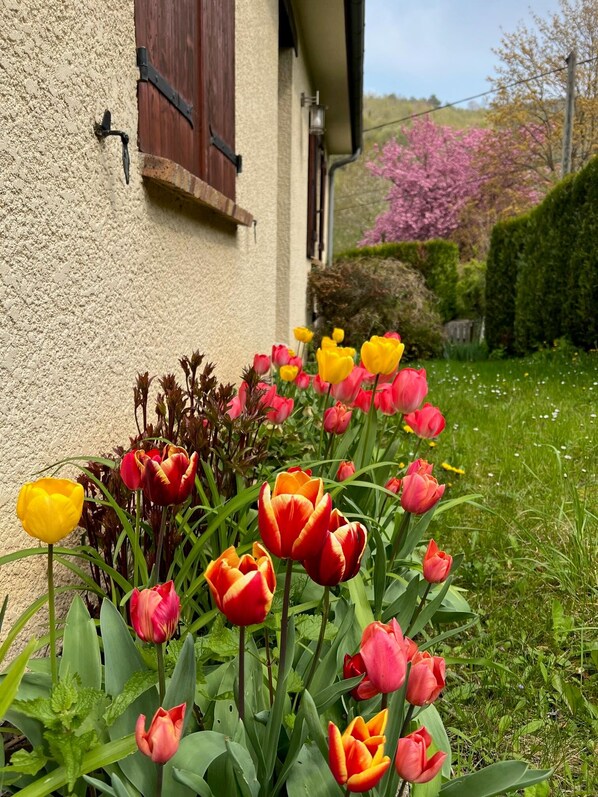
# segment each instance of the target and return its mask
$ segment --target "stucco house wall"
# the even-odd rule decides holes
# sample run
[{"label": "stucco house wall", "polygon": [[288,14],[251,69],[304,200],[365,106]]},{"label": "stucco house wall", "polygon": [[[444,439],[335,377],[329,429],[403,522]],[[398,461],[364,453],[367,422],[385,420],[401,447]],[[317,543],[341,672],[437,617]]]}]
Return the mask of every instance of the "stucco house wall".
[{"label": "stucco house wall", "polygon": [[[142,181],[136,144],[137,114],[133,1],[97,3],[86,0],[0,0],[0,405],[3,417],[0,451],[0,553],[32,545],[13,515],[18,489],[37,470],[68,455],[106,452],[132,432],[132,383],[139,369],[161,374],[176,369],[178,357],[198,348],[217,364],[220,379],[233,381],[254,351],[267,351],[274,340],[289,339],[291,327],[305,322],[305,283],[309,264],[305,256],[307,129],[298,94],[311,88],[303,59],[286,54],[279,73],[278,0],[236,0],[236,149],[243,154],[243,171],[237,179],[237,202],[257,219],[255,228],[235,225]],[[42,560],[31,559],[0,570],[0,596],[11,596],[5,627],[43,588]],[[119,139],[98,142],[92,130],[106,108],[111,110],[113,126],[130,133],[131,183],[124,184]]]}]

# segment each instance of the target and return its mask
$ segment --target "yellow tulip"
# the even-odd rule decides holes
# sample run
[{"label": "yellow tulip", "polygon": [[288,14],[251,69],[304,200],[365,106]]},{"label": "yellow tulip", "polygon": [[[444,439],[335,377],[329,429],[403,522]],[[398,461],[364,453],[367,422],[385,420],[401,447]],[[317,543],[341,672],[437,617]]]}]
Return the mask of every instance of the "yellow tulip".
[{"label": "yellow tulip", "polygon": [[335,348],[337,347],[337,343],[331,338],[325,335],[322,339],[321,344],[321,348],[324,349],[328,349]]},{"label": "yellow tulip", "polygon": [[48,544],[54,544],[69,534],[77,527],[82,513],[84,494],[82,485],[69,479],[43,478],[36,481],[24,484],[19,493],[17,504],[17,516],[28,534]]},{"label": "yellow tulip", "polygon": [[351,372],[354,366],[353,358],[345,350],[334,348],[322,348],[318,349],[316,355],[318,366],[318,372],[321,380],[333,384],[337,384],[344,380]]},{"label": "yellow tulip", "polygon": [[356,351],[354,348],[350,347],[337,347],[339,352],[349,356],[352,358],[354,358]]},{"label": "yellow tulip", "polygon": [[294,336],[296,340],[305,344],[310,343],[314,335],[313,331],[306,327],[295,327],[294,330]]},{"label": "yellow tulip", "polygon": [[334,328],[333,331],[332,335],[332,339],[337,343],[339,343],[343,342],[345,333],[343,329],[341,328]]},{"label": "yellow tulip", "polygon": [[377,336],[373,336],[361,346],[361,357],[363,364],[368,371],[373,374],[383,374],[385,375],[393,373],[397,368],[404,350],[404,344],[396,338],[389,338]]},{"label": "yellow tulip", "polygon": [[279,374],[282,380],[288,382],[293,382],[298,374],[299,370],[297,366],[285,365],[280,367]]}]

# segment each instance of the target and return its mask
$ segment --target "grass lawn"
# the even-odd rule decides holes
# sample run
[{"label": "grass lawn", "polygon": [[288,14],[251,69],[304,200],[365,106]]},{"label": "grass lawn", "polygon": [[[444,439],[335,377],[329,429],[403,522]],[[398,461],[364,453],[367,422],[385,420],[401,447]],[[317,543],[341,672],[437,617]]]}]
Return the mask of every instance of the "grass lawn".
[{"label": "grass lawn", "polygon": [[598,793],[598,615],[598,356],[560,349],[521,360],[425,363],[431,392],[427,398],[446,413],[447,427],[429,458],[465,470],[463,475],[447,471],[445,480],[452,485],[446,494],[482,493],[477,506],[461,505],[433,525],[432,532],[439,545],[453,553],[464,551],[466,560],[457,578],[482,620],[457,647],[447,648],[446,655],[466,659],[486,659],[497,667],[453,663],[441,712],[467,767],[474,767],[515,753],[539,766],[556,768],[548,792],[540,785],[532,797],[596,797]]}]

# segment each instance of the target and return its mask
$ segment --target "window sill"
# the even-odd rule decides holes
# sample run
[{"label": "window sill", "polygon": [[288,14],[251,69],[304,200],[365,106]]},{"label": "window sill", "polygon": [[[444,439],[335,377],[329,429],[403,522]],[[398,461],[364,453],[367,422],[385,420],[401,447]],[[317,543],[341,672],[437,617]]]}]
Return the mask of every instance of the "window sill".
[{"label": "window sill", "polygon": [[247,211],[239,207],[236,203],[178,164],[168,159],[152,155],[142,154],[142,164],[141,173],[144,179],[170,189],[194,203],[210,208],[222,217],[238,225],[249,226],[253,224],[253,216]]}]

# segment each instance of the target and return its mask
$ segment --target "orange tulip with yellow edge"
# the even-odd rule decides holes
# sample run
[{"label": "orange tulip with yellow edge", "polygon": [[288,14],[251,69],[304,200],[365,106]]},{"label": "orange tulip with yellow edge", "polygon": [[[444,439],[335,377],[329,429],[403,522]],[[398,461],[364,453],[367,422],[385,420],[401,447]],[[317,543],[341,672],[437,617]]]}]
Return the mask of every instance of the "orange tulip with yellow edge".
[{"label": "orange tulip with yellow edge", "polygon": [[317,350],[316,355],[320,379],[331,384],[337,384],[344,380],[351,372],[354,366],[354,359],[344,349],[340,349],[334,348],[321,348]]},{"label": "orange tulip with yellow edge", "polygon": [[17,504],[17,515],[27,533],[49,545],[53,545],[71,533],[77,526],[81,518],[84,496],[84,491],[82,485],[71,480],[48,477],[24,484],[20,489]]},{"label": "orange tulip with yellow edge", "polygon": [[387,375],[392,373],[397,369],[405,347],[401,341],[394,338],[389,338],[377,336],[372,336],[369,341],[364,342],[361,348],[361,357],[364,367],[373,374],[380,374]]},{"label": "orange tulip with yellow edge", "polygon": [[328,727],[329,749],[329,766],[336,781],[352,793],[360,793],[368,791],[378,784],[390,765],[390,758],[384,755],[384,745],[386,740],[384,734],[389,711],[385,708],[366,723],[361,716],[356,717],[349,725],[342,735],[334,723],[330,722]]},{"label": "orange tulip with yellow edge", "polygon": [[315,333],[306,327],[295,327],[294,330],[294,336],[297,341],[305,344],[310,343]]}]

